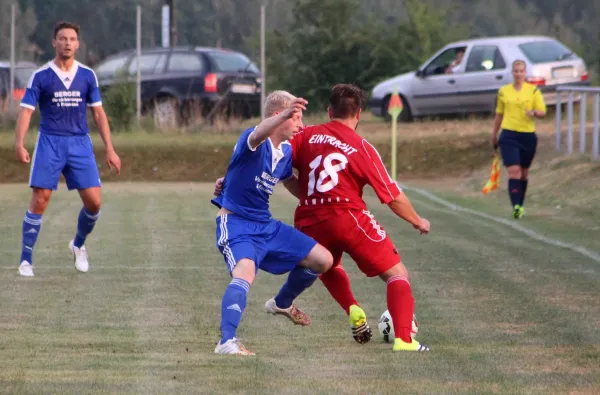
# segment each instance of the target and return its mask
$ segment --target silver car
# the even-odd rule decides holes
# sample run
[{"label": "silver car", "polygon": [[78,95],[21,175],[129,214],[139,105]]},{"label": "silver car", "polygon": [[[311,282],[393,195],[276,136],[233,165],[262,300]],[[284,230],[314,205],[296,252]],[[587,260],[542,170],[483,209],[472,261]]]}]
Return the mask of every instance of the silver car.
[{"label": "silver car", "polygon": [[376,85],[372,91],[368,106],[375,116],[386,116],[390,96],[396,88],[401,96],[404,108],[400,121],[410,121],[412,117],[445,114],[484,112],[494,112],[496,97],[498,89],[505,84],[512,82],[511,63],[519,58],[527,63],[527,81],[541,87],[547,105],[556,104],[556,87],[563,84],[576,85],[589,85],[587,68],[585,62],[566,46],[553,38],[541,36],[511,36],[467,40],[448,44],[422,65],[418,70],[391,78]]}]

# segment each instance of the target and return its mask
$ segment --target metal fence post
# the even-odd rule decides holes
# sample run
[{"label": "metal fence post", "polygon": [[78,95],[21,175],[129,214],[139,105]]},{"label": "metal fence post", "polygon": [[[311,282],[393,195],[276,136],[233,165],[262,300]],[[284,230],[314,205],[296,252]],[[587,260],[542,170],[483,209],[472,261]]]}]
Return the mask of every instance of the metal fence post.
[{"label": "metal fence post", "polygon": [[586,145],[586,112],[587,98],[587,94],[584,92],[581,97],[580,106],[580,153],[585,153]]},{"label": "metal fence post", "polygon": [[582,154],[586,153],[587,139],[587,100],[590,95],[593,95],[593,109],[592,114],[593,118],[592,139],[592,154],[594,160],[598,160],[600,155],[600,87],[585,87],[564,85],[556,87],[556,116],[555,120],[556,138],[556,149],[559,153],[562,149],[562,93],[567,92],[567,124],[566,149],[567,155],[572,155],[573,151],[573,142],[574,94],[581,94],[580,110],[579,139],[580,137],[579,149]]},{"label": "metal fence post", "polygon": [[600,93],[596,93],[594,96],[593,113],[593,159],[598,161],[599,151],[599,123],[600,101]]},{"label": "metal fence post", "polygon": [[141,67],[140,63],[141,49],[141,25],[142,21],[141,16],[142,10],[139,4],[136,9],[136,60],[137,64],[136,77],[136,117],[138,122],[138,126],[141,119]]},{"label": "metal fence post", "polygon": [[567,133],[567,151],[568,155],[571,155],[573,151],[573,124],[572,126],[573,120],[573,92],[568,90],[567,109],[567,122],[568,126]]},{"label": "metal fence post", "polygon": [[261,120],[265,119],[265,111],[264,104],[266,92],[265,93],[266,81],[266,75],[265,44],[266,15],[266,5],[264,1],[260,7],[260,48],[261,70],[261,91],[260,100]]},{"label": "metal fence post", "polygon": [[561,103],[562,92],[559,90],[557,90],[556,107],[556,143],[556,151],[560,153],[561,147],[561,130],[562,124],[561,126],[562,120],[562,101]]},{"label": "metal fence post", "polygon": [[16,60],[15,55],[15,48],[16,38],[15,34],[16,16],[16,4],[11,4],[11,14],[10,37],[10,64],[9,79],[10,91],[8,95],[9,107],[10,105],[9,111],[13,111],[14,106],[14,102],[15,76]]}]

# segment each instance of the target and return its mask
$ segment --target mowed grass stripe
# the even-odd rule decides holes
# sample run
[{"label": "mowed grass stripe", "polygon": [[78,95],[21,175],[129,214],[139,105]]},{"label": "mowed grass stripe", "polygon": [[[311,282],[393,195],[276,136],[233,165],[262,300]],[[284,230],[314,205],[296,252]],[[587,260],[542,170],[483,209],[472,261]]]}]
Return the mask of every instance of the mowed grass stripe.
[{"label": "mowed grass stripe", "polygon": [[[597,317],[600,313],[598,298],[598,267],[596,263],[569,250],[552,248],[523,237],[507,237],[505,229],[497,224],[491,226],[471,217],[450,212],[445,215],[437,210],[430,213],[425,206],[420,210],[425,217],[431,215],[434,232],[429,240],[421,241],[428,247],[412,259],[413,249],[404,254],[408,267],[417,267],[413,279],[416,288],[424,287],[422,296],[431,301],[425,305],[435,310],[448,336],[448,343],[455,342],[469,348],[486,343],[492,352],[496,347],[499,355],[489,354],[492,363],[485,365],[488,372],[491,366],[499,365],[506,374],[517,374],[521,365],[528,366],[529,353],[539,359],[539,347],[549,354],[566,355],[568,362],[561,361],[568,373],[558,370],[549,376],[546,371],[539,379],[540,383],[558,381],[571,388],[599,383],[597,361],[600,357]],[[455,267],[462,270],[431,271],[425,277],[419,274],[420,265],[433,265],[448,269]],[[396,220],[384,215],[384,209],[374,205],[376,214],[386,224]],[[577,267],[568,273],[555,271],[565,265]],[[526,384],[528,379],[516,375],[512,380]],[[505,349],[512,349],[523,358],[517,358]],[[419,208],[419,197],[411,196]],[[492,270],[500,266],[508,270]],[[507,358],[503,364],[501,354]]]},{"label": "mowed grass stripe", "polygon": [[[560,202],[570,202],[576,198],[586,198],[591,201],[596,194],[592,186],[584,190],[576,187],[572,192],[567,188],[550,185],[540,186],[533,180],[528,193],[539,197],[535,198],[528,197],[526,203],[526,215],[517,225],[530,229],[543,236],[586,248],[596,255],[600,254],[600,229],[598,215],[600,206],[597,199],[591,204],[587,202],[583,204],[584,210],[579,208],[575,212],[572,207],[565,209]],[[506,190],[497,190],[488,195],[482,195],[479,188],[473,185],[480,185],[481,180],[469,182],[469,187],[451,189],[439,187],[434,192],[435,196],[443,199],[452,204],[467,208],[500,218],[510,219],[511,210]],[[558,200],[544,199],[548,194],[556,193],[556,188],[570,195]],[[414,198],[433,203],[430,199],[420,197],[413,193]],[[440,207],[444,206],[436,203]]]},{"label": "mowed grass stripe", "polygon": [[[593,317],[599,306],[593,296],[598,294],[594,287],[597,282],[598,266],[573,251],[554,248],[524,236],[507,227],[476,217],[460,215],[450,210],[442,210],[428,203],[423,204],[419,197],[409,193],[421,213],[432,220],[434,232],[429,237],[417,236],[409,226],[396,218],[373,198],[368,199],[370,207],[396,241],[413,276],[418,312],[425,327],[422,334],[426,335],[428,325],[446,328],[445,332],[432,334],[432,344],[441,343],[445,353],[453,351],[458,353],[453,365],[457,370],[467,367],[466,371],[474,367],[470,360],[481,360],[480,352],[476,350],[478,342],[485,344],[487,349],[482,355],[490,354],[491,364],[477,364],[492,382],[516,384],[523,380],[522,390],[529,384],[528,379],[510,378],[523,366],[531,366],[528,355],[539,359],[540,355],[535,349],[546,342],[571,343],[573,346],[554,349],[550,353],[565,354],[565,350],[570,348],[579,351],[568,360],[574,370],[581,364],[592,369],[583,377],[571,376],[572,380],[562,380],[559,370],[547,380],[551,382],[557,378],[571,388],[579,386],[588,387],[591,381],[596,385],[594,361],[599,356],[598,349],[597,322]],[[579,284],[581,290],[569,288],[571,298],[581,297],[588,314],[564,314],[561,308],[554,308],[552,303],[556,296],[547,294],[558,282]],[[524,348],[520,344],[522,337],[505,335],[520,335],[533,318],[544,323],[541,334],[532,332],[539,339],[524,339],[534,347]],[[436,305],[443,314],[439,322],[428,322],[427,309]],[[422,284],[427,291],[439,291],[430,295],[428,303],[421,300],[420,289]],[[492,352],[495,347],[502,348],[495,351],[505,356],[507,363],[501,365]],[[523,276],[531,278],[522,285],[512,283],[512,279],[520,284]],[[539,283],[547,285],[543,292],[537,290]],[[514,354],[519,354],[524,362],[520,364]],[[578,327],[582,319],[587,323],[582,329]],[[554,320],[547,323],[546,316],[554,316]],[[494,374],[494,365],[503,366]],[[425,309],[420,309],[421,302],[425,304]],[[586,369],[580,369],[579,373],[586,373]],[[465,364],[455,363],[462,359]],[[498,311],[505,316],[498,317]],[[472,348],[475,355],[470,355]],[[563,269],[568,262],[567,270]]]},{"label": "mowed grass stripe", "polygon": [[[19,393],[57,393],[70,390],[71,382],[76,383],[83,389],[94,389],[100,385],[111,391],[120,391],[124,387],[111,384],[111,378],[125,373],[114,369],[122,359],[118,352],[123,345],[129,343],[132,336],[126,325],[126,315],[119,315],[118,301],[110,299],[116,283],[110,275],[87,276],[76,272],[67,246],[70,239],[74,236],[78,212],[81,206],[76,194],[66,195],[63,190],[52,200],[43,224],[34,257],[36,277],[28,279],[18,277],[16,267],[19,252],[21,214],[24,210],[23,203],[28,201],[29,190],[25,187],[14,190],[16,195],[23,197],[14,203],[12,215],[4,219],[14,224],[12,231],[3,237],[2,248],[11,259],[3,260],[3,266],[15,267],[15,271],[6,271],[2,277],[2,290],[9,290],[3,297],[3,312],[20,316],[20,320],[1,320],[15,326],[12,330],[3,332],[2,340],[6,345],[1,353],[3,382],[8,382],[7,392],[14,390]],[[102,259],[92,240],[90,244],[90,258],[93,266],[94,259]],[[109,304],[98,302],[109,300]]]},{"label": "mowed grass stripe", "polygon": [[[537,393],[592,392],[599,387],[597,367],[600,354],[593,316],[598,308],[598,293],[591,286],[599,268],[562,249],[556,249],[508,234],[501,226],[491,226],[430,207],[418,207],[434,226],[434,234],[422,237],[377,202],[369,202],[373,211],[397,244],[411,274],[421,328],[420,339],[435,348],[430,355],[395,354],[377,337],[376,320],[385,308],[385,284],[377,279],[366,279],[348,257],[344,258],[357,298],[365,308],[376,337],[372,343],[361,347],[352,341],[345,315],[319,282],[297,301],[313,318],[310,328],[295,327],[283,318],[265,314],[264,302],[275,294],[287,276],[272,276],[260,271],[252,290],[239,334],[247,346],[259,354],[250,360],[213,355],[218,333],[221,294],[229,282],[226,267],[215,246],[215,209],[209,202],[212,185],[189,184],[107,184],[103,216],[89,242],[92,270],[85,276],[75,272],[65,247],[73,232],[79,205],[77,195],[61,192],[54,202],[77,202],[72,208],[53,206],[47,220],[64,216],[42,244],[51,245],[45,270],[40,260],[34,287],[16,276],[17,251],[8,253],[20,240],[23,189],[8,187],[0,198],[0,207],[8,207],[5,223],[14,222],[13,228],[0,227],[0,247],[15,259],[3,261],[0,284],[3,290],[26,284],[21,293],[0,291],[8,307],[16,305],[20,296],[30,291],[50,307],[42,313],[31,306],[9,307],[0,312],[2,325],[14,325],[7,339],[0,340],[0,362],[9,369],[0,369],[0,392],[5,393],[368,393]],[[283,190],[273,197],[274,216],[291,223],[295,204]],[[572,299],[560,303],[551,290],[561,283],[576,301],[587,300],[586,307],[576,310]],[[60,306],[72,294],[86,301],[64,309]],[[70,291],[83,281],[90,281],[88,293]],[[56,284],[54,293],[41,292],[51,278]],[[36,329],[37,321],[51,322],[46,331]],[[29,347],[37,352],[34,363],[31,355],[18,352]],[[18,376],[16,367],[26,367],[25,375]],[[13,273],[6,265],[15,265]]]},{"label": "mowed grass stripe", "polygon": [[[598,277],[598,264],[573,251],[557,248],[529,238],[503,225],[477,217],[463,215],[451,210],[443,210],[409,191],[409,195],[422,214],[432,220],[434,232],[428,237],[417,235],[409,225],[397,218],[371,194],[366,193],[369,206],[397,244],[412,275],[418,314],[424,327],[423,336],[429,325],[446,330],[431,335],[431,343],[443,348],[444,353],[455,353],[455,359],[450,364],[457,378],[464,374],[476,376],[485,375],[490,381],[490,388],[496,388],[502,383],[507,384],[510,392],[531,387],[528,374],[522,379],[514,375],[531,366],[533,360],[547,360],[550,365],[541,366],[547,370],[561,355],[560,364],[584,376],[571,375],[571,380],[563,380],[560,371],[546,377],[551,384],[556,379],[568,388],[597,386],[595,360],[600,357],[594,312],[599,309],[595,287]],[[557,295],[551,292],[559,281],[568,284],[573,280],[581,289],[569,287],[569,314],[565,316],[561,305],[554,309]],[[540,333],[531,332],[532,339],[520,337],[533,318],[545,324]],[[440,322],[428,322],[427,309],[432,306],[444,313]],[[429,303],[422,301],[419,295],[421,278],[425,281],[424,289],[437,291],[429,296]],[[576,298],[584,303],[586,314],[580,314],[572,309]],[[545,354],[557,354],[556,358],[540,358],[539,347],[552,349]],[[500,348],[494,352],[505,356],[505,364],[491,352],[495,348]],[[491,363],[472,363],[485,358],[491,358]],[[477,350],[479,342],[486,345],[482,353]],[[527,349],[520,342],[534,344]],[[555,317],[552,321],[546,322],[546,316]],[[568,333],[567,339],[560,338],[563,333]],[[585,321],[583,328],[579,328],[580,321]],[[544,292],[537,290],[545,284]],[[283,199],[291,199],[284,192]],[[422,302],[426,309],[419,309]],[[522,282],[521,277],[530,278]],[[512,280],[523,285],[512,284]]]}]

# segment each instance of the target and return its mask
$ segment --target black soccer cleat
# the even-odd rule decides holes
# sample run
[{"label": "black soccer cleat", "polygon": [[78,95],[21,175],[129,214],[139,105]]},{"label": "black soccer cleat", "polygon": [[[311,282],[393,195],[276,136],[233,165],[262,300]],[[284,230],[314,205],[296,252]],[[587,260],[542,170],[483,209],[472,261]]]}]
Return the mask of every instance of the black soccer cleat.
[{"label": "black soccer cleat", "polygon": [[365,321],[364,323],[356,327],[351,327],[352,331],[352,335],[355,341],[360,344],[365,344],[369,342],[371,340],[372,336],[372,332],[367,322]]}]

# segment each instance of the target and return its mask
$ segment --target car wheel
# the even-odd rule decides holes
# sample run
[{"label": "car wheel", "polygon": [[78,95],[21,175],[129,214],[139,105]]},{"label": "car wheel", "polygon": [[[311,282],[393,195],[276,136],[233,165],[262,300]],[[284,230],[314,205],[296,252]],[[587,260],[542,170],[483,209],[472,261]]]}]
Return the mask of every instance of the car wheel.
[{"label": "car wheel", "polygon": [[[400,96],[401,100],[402,100],[403,110],[400,114],[399,118],[398,118],[400,122],[412,122],[413,118],[411,113],[410,108],[406,100],[403,96]],[[384,98],[382,105],[382,113],[384,118],[387,122],[391,122],[392,119],[388,112],[388,108],[391,95],[389,95]]]},{"label": "car wheel", "polygon": [[164,129],[177,128],[180,124],[180,115],[179,113],[180,109],[176,99],[172,97],[158,97],[155,102],[153,112],[153,118],[155,126],[160,129]]}]

